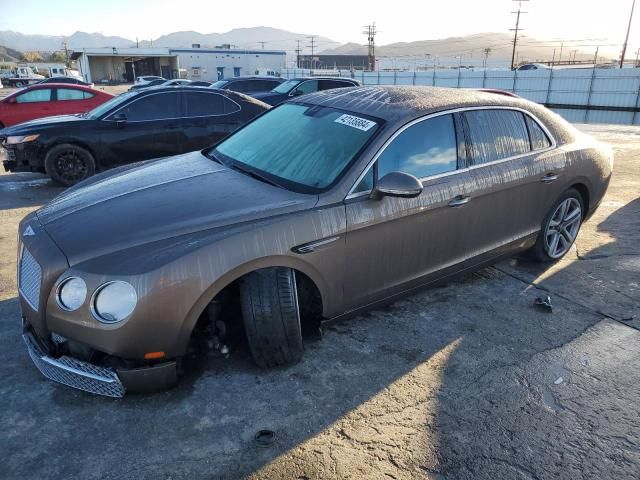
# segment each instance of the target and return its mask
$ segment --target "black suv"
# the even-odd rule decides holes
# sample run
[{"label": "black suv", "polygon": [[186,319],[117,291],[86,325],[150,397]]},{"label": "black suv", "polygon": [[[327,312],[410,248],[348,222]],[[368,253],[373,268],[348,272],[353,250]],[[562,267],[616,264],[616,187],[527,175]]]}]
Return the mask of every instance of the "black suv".
[{"label": "black suv", "polygon": [[245,76],[243,77],[236,77],[217,81],[211,85],[214,88],[230,90],[249,95],[252,95],[263,92],[269,92],[283,82],[285,79],[278,77]]},{"label": "black suv", "polygon": [[285,81],[269,92],[252,95],[253,97],[258,99],[273,106],[277,105],[291,98],[318,91],[339,88],[359,86],[361,85],[359,81],[345,78],[323,77],[300,77]]}]

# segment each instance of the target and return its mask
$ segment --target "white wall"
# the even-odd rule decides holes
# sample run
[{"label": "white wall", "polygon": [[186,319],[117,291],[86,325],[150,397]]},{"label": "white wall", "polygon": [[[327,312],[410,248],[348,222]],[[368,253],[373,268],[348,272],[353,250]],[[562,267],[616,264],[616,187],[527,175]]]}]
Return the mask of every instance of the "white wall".
[{"label": "white wall", "polygon": [[[178,64],[181,69],[186,69],[188,79],[195,80],[218,81],[217,67],[224,67],[224,78],[234,77],[234,67],[240,67],[240,75],[253,75],[258,70],[270,70],[278,72],[282,72],[285,67],[286,53],[270,53],[258,51],[212,50],[207,49],[183,51],[176,49],[171,49],[172,53],[178,57]],[[200,75],[194,76],[194,68],[200,68]]]},{"label": "white wall", "polygon": [[[582,105],[583,109],[570,109],[552,108],[560,115],[572,122],[597,123],[640,124],[640,113],[630,111],[598,110],[588,107],[624,107],[638,110],[640,106],[640,68],[610,69],[558,69],[553,70],[515,71],[506,70],[498,71],[485,70],[447,69],[426,71],[372,72],[335,72],[341,76],[354,78],[366,85],[421,85],[460,88],[493,88],[511,91],[527,99],[544,104]],[[283,76],[288,78],[309,75],[311,71],[298,69],[288,69],[283,72]],[[314,70],[315,75],[321,75],[323,70]]]}]

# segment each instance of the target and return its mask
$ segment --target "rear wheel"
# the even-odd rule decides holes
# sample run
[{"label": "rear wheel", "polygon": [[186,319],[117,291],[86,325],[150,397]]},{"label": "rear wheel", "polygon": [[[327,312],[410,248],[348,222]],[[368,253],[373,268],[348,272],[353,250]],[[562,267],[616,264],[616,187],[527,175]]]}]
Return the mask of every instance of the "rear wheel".
[{"label": "rear wheel", "polygon": [[534,258],[543,262],[554,261],[559,259],[566,255],[575,241],[580,229],[583,218],[584,207],[582,197],[579,192],[573,189],[569,189],[560,198],[550,210],[543,222],[542,229],[532,250]]},{"label": "rear wheel", "polygon": [[303,350],[301,327],[295,276],[295,272],[288,268],[278,267],[257,270],[245,276],[240,284],[241,303],[243,319],[249,345],[253,358],[259,366],[268,367],[298,362],[302,358]]},{"label": "rear wheel", "polygon": [[86,150],[78,146],[70,144],[62,144],[52,148],[47,154],[45,158],[45,169],[48,175],[56,182],[66,186],[70,186],[83,180],[91,176],[95,173],[95,161],[92,155]]},{"label": "rear wheel", "polygon": [[15,82],[15,87],[20,88],[21,88],[26,85],[23,82],[19,81],[17,82]]}]

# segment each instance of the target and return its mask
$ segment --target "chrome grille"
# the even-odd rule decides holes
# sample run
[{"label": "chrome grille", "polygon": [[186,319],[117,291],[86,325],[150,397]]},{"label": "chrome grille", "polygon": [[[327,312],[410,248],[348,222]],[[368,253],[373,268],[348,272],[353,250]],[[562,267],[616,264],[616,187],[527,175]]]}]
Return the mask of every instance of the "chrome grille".
[{"label": "chrome grille", "polygon": [[38,311],[38,307],[40,294],[40,289],[42,272],[40,266],[35,259],[26,248],[23,248],[20,262],[18,283],[20,292],[23,297],[35,311]]},{"label": "chrome grille", "polygon": [[38,344],[29,332],[22,335],[27,346],[30,357],[40,372],[50,380],[84,391],[104,396],[120,398],[124,396],[125,389],[116,373],[112,369],[94,365],[90,363],[66,356],[55,358],[48,356]]}]

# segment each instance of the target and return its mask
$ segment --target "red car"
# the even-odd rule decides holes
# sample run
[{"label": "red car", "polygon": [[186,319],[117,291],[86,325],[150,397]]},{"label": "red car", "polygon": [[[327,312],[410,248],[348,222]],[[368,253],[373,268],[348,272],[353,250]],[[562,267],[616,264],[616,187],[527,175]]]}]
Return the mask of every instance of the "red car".
[{"label": "red car", "polygon": [[0,101],[0,129],[12,125],[47,116],[82,113],[90,110],[112,98],[111,94],[84,86],[71,84],[49,83],[50,84],[35,85],[19,90]]}]

